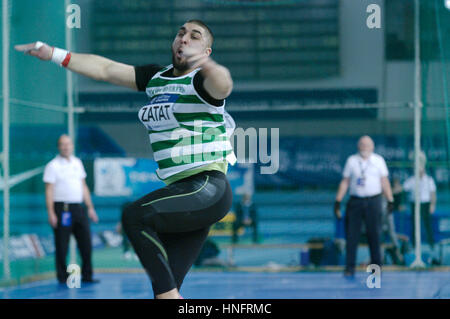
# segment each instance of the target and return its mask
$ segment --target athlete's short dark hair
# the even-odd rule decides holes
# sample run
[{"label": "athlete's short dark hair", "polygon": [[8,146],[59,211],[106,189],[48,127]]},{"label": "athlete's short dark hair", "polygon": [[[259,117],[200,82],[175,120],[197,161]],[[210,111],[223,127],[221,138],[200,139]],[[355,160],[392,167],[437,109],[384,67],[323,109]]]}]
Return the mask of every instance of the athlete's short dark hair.
[{"label": "athlete's short dark hair", "polygon": [[197,19],[193,19],[186,22],[187,23],[193,23],[198,25],[205,29],[207,33],[207,40],[209,47],[213,47],[212,46],[214,40],[214,37],[212,32],[210,28],[202,21]]}]

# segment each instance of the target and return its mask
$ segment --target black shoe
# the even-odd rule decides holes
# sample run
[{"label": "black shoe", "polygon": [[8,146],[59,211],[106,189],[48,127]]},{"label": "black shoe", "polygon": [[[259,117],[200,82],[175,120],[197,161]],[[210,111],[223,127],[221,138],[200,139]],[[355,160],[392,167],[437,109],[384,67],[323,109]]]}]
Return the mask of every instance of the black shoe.
[{"label": "black shoe", "polygon": [[440,261],[434,258],[433,258],[431,262],[431,265],[436,266],[437,266],[441,265]]},{"label": "black shoe", "polygon": [[82,283],[86,283],[93,284],[100,283],[100,280],[98,279],[82,279]]}]

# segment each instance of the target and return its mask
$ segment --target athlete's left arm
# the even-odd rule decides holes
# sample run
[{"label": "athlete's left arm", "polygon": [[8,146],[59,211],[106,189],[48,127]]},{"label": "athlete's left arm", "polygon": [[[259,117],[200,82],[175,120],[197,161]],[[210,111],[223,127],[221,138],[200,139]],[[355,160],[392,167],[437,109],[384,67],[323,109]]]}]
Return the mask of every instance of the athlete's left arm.
[{"label": "athlete's left arm", "polygon": [[219,100],[224,99],[230,95],[233,87],[233,82],[229,70],[225,67],[215,62],[215,61],[208,57],[205,61],[201,66],[201,71],[204,78],[204,82],[203,84],[206,91],[214,98]]}]

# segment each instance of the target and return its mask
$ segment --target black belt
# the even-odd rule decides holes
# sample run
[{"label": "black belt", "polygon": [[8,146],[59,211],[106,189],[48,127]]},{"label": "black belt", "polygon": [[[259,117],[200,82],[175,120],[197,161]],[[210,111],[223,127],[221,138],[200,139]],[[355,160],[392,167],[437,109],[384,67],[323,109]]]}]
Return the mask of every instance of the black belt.
[{"label": "black belt", "polygon": [[54,205],[57,206],[63,206],[63,210],[66,211],[70,209],[70,207],[79,207],[83,204],[79,203],[75,203],[59,202],[54,202]]},{"label": "black belt", "polygon": [[373,199],[377,197],[381,196],[381,194],[379,194],[375,195],[366,197],[360,197],[352,195],[351,194],[350,199],[354,199],[363,200]]}]

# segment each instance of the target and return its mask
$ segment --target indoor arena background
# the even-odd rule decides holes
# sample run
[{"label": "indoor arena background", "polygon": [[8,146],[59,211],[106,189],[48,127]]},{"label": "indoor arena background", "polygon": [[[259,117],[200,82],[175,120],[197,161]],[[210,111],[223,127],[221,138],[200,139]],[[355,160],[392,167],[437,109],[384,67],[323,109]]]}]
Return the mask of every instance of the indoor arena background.
[{"label": "indoor arena background", "polygon": [[[57,297],[62,298],[144,298],[151,295],[149,282],[133,252],[124,250],[119,224],[122,205],[164,185],[156,177],[146,131],[137,118],[137,110],[146,103],[146,95],[74,75],[68,76],[63,68],[28,57],[14,50],[12,46],[38,40],[76,52],[97,54],[131,65],[171,64],[170,45],[180,25],[189,19],[201,19],[211,28],[215,36],[212,58],[230,69],[235,87],[225,105],[238,126],[250,135],[255,131],[258,137],[256,157],[250,151],[251,138],[246,138],[247,162],[230,168],[229,174],[236,206],[244,193],[251,193],[257,208],[257,239],[251,226],[239,228],[237,243],[231,243],[235,208],[214,227],[198,261],[187,277],[183,295],[194,298],[292,298],[369,297],[365,283],[369,252],[363,235],[358,249],[359,281],[350,285],[341,278],[345,259],[344,225],[333,217],[333,204],[346,158],[356,152],[357,139],[363,135],[373,136],[376,151],[386,159],[392,183],[401,183],[414,173],[414,113],[416,88],[420,89],[422,104],[420,111],[421,146],[427,157],[427,171],[437,183],[437,209],[432,219],[436,249],[431,251],[423,231],[421,252],[426,271],[418,272],[410,267],[415,257],[411,227],[410,206],[405,198],[394,215],[404,263],[394,260],[389,235],[383,234],[383,247],[386,277],[395,286],[371,296],[391,298],[450,297],[449,269],[450,263],[450,37],[450,11],[443,0],[420,0],[420,30],[415,32],[415,1],[349,0],[248,1],[190,0],[86,0],[70,1],[19,0],[8,2],[9,29],[9,119],[10,211],[7,219],[2,205],[1,233],[2,239],[1,261],[7,251],[9,264],[0,268],[0,296],[7,298]],[[47,220],[42,174],[43,166],[55,156],[57,137],[72,130],[76,141],[76,154],[84,163],[100,223],[92,225],[94,267],[104,284],[74,295],[55,290],[53,234]],[[67,4],[77,4],[80,9],[80,27],[68,28]],[[217,279],[217,284],[240,283],[242,294],[207,290]],[[370,4],[379,5],[381,16],[381,27],[370,27]],[[129,278],[131,288],[115,291],[113,283]],[[267,138],[270,162],[261,155],[261,148]],[[420,43],[420,64],[415,63],[415,37]],[[275,174],[261,174],[262,167],[275,167]],[[2,78],[2,111],[4,106],[5,84]],[[5,230],[8,234],[8,248],[3,250]],[[42,282],[46,290],[36,290]],[[2,128],[6,124],[2,112]]]}]

